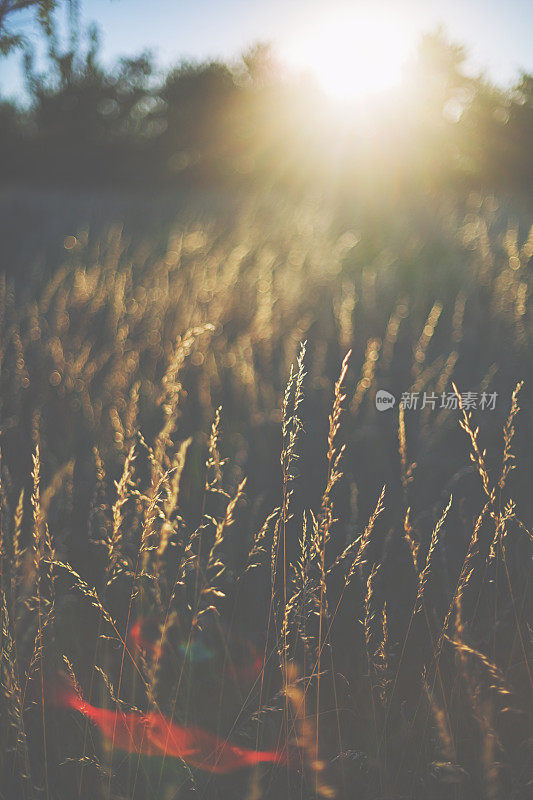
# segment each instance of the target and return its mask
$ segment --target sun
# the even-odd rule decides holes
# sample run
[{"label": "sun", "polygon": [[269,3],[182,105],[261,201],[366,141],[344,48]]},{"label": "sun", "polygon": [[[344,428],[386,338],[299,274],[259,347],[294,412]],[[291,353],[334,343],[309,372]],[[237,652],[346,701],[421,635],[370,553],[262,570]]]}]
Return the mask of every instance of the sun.
[{"label": "sun", "polygon": [[326,13],[304,26],[292,31],[281,48],[282,59],[293,69],[311,73],[326,92],[337,100],[354,101],[390,88],[399,83],[401,79],[403,66],[412,49],[413,43],[412,31],[406,21],[395,15],[389,6],[381,12],[375,8],[337,10],[333,7]]}]

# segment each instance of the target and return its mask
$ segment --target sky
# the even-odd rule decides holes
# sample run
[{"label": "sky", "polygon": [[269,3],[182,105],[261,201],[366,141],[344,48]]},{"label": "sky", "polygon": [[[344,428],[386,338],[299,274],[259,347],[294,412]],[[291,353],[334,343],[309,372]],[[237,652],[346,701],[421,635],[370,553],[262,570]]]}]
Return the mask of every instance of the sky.
[{"label": "sky", "polygon": [[[500,85],[507,85],[517,78],[520,68],[533,72],[533,0],[385,0],[230,0],[124,0],[80,0],[83,26],[95,21],[101,30],[103,64],[110,65],[120,55],[133,55],[147,49],[153,52],[158,66],[163,69],[177,63],[184,58],[201,60],[208,57],[235,58],[256,41],[270,41],[286,61],[314,72],[331,86],[335,84],[335,73],[326,76],[325,65],[339,55],[341,49],[352,43],[361,58],[352,66],[362,69],[370,60],[369,71],[373,68],[372,59],[385,61],[388,73],[412,51],[421,35],[441,24],[451,39],[466,46],[471,72],[483,72]],[[23,94],[21,58],[20,54],[0,60],[0,90],[5,97]],[[360,13],[372,15],[370,21],[359,38],[347,34],[345,21]],[[29,18],[21,16],[23,33],[37,44],[39,37]],[[321,50],[323,32],[328,38],[321,56],[312,55]],[[380,26],[384,33],[382,39],[378,39]],[[343,47],[334,47],[337,39]]]}]

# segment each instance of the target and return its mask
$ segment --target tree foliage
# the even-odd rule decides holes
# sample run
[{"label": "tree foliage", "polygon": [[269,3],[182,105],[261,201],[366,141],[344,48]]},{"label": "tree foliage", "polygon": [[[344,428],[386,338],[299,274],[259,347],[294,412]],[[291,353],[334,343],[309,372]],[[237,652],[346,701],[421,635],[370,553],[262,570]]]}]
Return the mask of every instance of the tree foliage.
[{"label": "tree foliage", "polygon": [[[365,118],[340,114],[312,81],[286,73],[267,44],[256,44],[236,63],[184,61],[159,78],[150,52],[122,59],[106,70],[100,60],[98,31],[95,26],[81,33],[76,14],[71,14],[71,30],[68,44],[62,48],[51,31],[46,68],[40,72],[26,49],[26,81],[31,107],[23,109],[4,103],[0,109],[3,167],[0,178],[86,183],[121,182],[157,185],[226,181],[239,184],[253,181],[295,189],[328,181],[341,191],[386,194],[415,190],[432,191],[467,183],[481,188],[529,191],[533,175],[528,156],[533,134],[533,77],[524,73],[515,88],[507,92],[481,76],[473,77],[465,71],[466,51],[438,30],[423,37],[401,85],[379,102]],[[38,9],[45,27],[52,7],[49,2]]]},{"label": "tree foliage", "polygon": [[57,4],[57,0],[0,0],[0,55],[6,55],[13,50],[25,46],[25,37],[16,29],[20,18],[20,13],[25,11],[32,13],[46,34],[51,35],[51,15]]}]

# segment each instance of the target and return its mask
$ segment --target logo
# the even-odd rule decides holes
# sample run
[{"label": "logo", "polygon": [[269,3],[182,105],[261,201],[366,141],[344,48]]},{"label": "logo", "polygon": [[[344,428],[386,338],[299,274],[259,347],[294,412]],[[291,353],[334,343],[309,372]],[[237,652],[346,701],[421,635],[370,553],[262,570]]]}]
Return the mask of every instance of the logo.
[{"label": "logo", "polygon": [[379,411],[384,411],[395,406],[396,398],[392,394],[385,390],[381,389],[376,392],[375,401],[376,409]]}]

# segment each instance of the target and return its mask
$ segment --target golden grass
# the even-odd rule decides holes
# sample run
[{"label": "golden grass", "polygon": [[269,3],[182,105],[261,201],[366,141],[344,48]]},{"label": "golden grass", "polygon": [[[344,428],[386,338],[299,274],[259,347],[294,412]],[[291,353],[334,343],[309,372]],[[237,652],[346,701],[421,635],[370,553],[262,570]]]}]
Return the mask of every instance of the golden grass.
[{"label": "golden grass", "polygon": [[[82,231],[65,267],[42,279],[34,296],[3,281],[0,396],[6,421],[0,469],[1,651],[0,796],[61,798],[230,797],[482,798],[525,799],[533,777],[526,760],[532,708],[530,597],[531,528],[528,475],[521,475],[521,420],[532,416],[518,404],[528,387],[498,359],[504,345],[512,359],[533,346],[528,296],[531,235],[478,233],[461,252],[470,277],[457,289],[457,276],[433,276],[420,265],[417,285],[398,272],[362,272],[329,228],[314,226],[304,211],[263,231],[258,221],[226,231],[195,224],[172,234],[172,255],[130,247],[117,228],[98,243]],[[48,686],[64,670],[88,702],[141,712],[155,708],[183,725],[198,725],[249,747],[283,749],[295,754],[293,765],[218,779],[173,759],[121,753],[73,712],[48,707]],[[456,393],[459,407],[377,412],[375,390]],[[467,411],[452,378],[464,390],[499,389],[498,412]],[[417,246],[407,233],[398,253],[399,264]],[[136,623],[149,629],[140,645],[131,636]],[[474,364],[469,329],[481,339]]]}]

